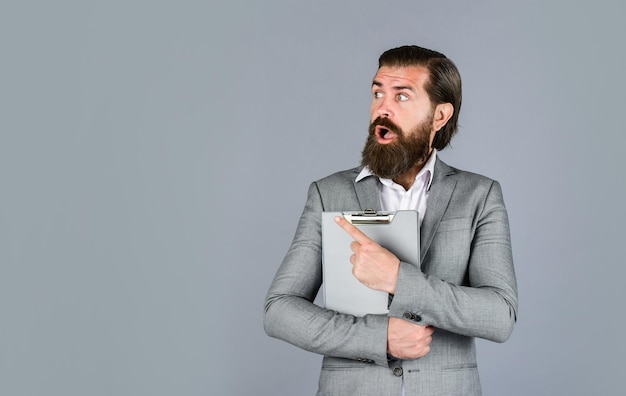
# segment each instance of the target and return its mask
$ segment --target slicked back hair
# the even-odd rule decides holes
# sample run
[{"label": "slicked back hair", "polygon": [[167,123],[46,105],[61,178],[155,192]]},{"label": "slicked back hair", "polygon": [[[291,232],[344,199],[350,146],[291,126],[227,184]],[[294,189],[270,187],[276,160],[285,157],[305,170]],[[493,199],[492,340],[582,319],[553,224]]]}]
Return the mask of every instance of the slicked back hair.
[{"label": "slicked back hair", "polygon": [[454,63],[444,55],[438,52],[417,46],[411,45],[391,49],[384,52],[379,59],[379,68],[383,66],[392,67],[401,67],[420,66],[426,68],[429,74],[429,79],[424,83],[424,88],[428,95],[433,107],[439,104],[448,103],[452,104],[454,111],[450,119],[435,135],[432,146],[438,150],[442,150],[449,145],[452,138],[458,128],[458,120],[462,99],[462,86],[460,74]]}]

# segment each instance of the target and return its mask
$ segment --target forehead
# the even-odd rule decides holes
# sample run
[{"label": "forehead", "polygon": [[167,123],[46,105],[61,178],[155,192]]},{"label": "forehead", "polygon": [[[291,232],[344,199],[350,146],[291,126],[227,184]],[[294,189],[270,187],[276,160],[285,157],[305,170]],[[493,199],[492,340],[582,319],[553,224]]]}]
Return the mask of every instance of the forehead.
[{"label": "forehead", "polygon": [[402,88],[410,88],[417,91],[419,90],[423,90],[424,84],[428,79],[429,74],[426,68],[421,66],[395,67],[383,66],[378,69],[378,70],[373,80],[373,85],[385,88],[393,88],[397,89]]}]

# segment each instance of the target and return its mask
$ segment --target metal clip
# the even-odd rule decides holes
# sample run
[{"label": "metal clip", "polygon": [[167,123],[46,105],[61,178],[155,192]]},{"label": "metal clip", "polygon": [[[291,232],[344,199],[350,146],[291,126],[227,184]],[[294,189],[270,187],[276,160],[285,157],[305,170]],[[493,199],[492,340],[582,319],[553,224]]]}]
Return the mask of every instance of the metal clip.
[{"label": "metal clip", "polygon": [[369,208],[361,212],[344,213],[344,217],[353,224],[388,224],[393,220],[394,214],[386,212],[377,212],[370,208]]}]

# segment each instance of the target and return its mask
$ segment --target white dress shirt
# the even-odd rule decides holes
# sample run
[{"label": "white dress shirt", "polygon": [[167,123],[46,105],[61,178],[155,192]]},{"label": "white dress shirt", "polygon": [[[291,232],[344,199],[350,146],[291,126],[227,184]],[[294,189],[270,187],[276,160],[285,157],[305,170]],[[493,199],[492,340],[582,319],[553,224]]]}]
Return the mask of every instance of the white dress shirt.
[{"label": "white dress shirt", "polygon": [[[415,181],[408,191],[402,186],[390,179],[378,178],[379,196],[382,210],[392,212],[399,210],[416,210],[419,215],[419,225],[421,226],[427,206],[427,201],[433,177],[437,152],[434,148],[431,156],[417,175]],[[366,177],[373,175],[368,167],[364,167],[355,180],[358,181]]]}]

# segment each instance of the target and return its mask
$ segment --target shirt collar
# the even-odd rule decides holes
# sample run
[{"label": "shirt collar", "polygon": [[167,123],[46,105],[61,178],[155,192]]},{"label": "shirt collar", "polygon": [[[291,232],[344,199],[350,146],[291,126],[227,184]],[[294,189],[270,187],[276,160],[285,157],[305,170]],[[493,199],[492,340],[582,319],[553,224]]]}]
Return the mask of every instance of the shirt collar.
[{"label": "shirt collar", "polygon": [[[433,152],[425,164],[416,177],[416,180],[426,174],[427,180],[427,190],[429,190],[431,186],[433,178],[435,165],[437,154],[437,150],[433,148]],[[367,166],[364,166],[356,178],[354,182],[358,182],[369,176],[375,176]],[[391,179],[387,179],[379,178],[381,181],[385,180],[385,181],[389,180],[391,183]]]}]

